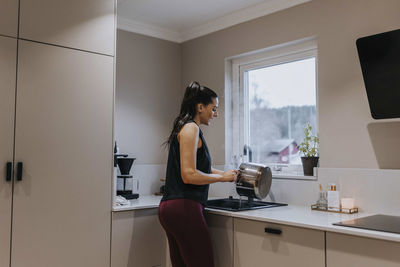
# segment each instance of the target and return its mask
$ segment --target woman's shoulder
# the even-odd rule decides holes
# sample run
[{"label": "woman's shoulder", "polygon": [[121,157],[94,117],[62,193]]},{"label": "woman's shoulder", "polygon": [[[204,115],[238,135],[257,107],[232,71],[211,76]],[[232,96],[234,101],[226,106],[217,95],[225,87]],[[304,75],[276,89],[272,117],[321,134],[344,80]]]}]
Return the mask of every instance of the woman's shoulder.
[{"label": "woman's shoulder", "polygon": [[182,135],[182,134],[187,135],[197,135],[199,132],[199,127],[195,122],[191,121],[192,122],[187,122],[182,128],[179,134]]}]

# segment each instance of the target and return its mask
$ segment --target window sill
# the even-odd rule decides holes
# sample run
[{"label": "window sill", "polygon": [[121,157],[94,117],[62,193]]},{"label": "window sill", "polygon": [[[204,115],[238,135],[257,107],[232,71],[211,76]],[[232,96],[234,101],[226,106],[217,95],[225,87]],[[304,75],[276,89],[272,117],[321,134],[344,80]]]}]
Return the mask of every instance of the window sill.
[{"label": "window sill", "polygon": [[312,176],[306,176],[301,172],[272,172],[272,178],[274,179],[278,179],[297,180],[307,180],[316,181],[318,178],[318,168],[314,168],[314,175]]}]

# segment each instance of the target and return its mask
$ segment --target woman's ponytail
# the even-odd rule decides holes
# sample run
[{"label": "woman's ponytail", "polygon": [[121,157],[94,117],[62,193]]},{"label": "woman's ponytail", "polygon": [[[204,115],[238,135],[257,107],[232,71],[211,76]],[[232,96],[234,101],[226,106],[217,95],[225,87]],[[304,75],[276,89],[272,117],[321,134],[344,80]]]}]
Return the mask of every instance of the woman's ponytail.
[{"label": "woman's ponytail", "polygon": [[174,138],[180,131],[185,124],[189,121],[193,120],[196,115],[197,108],[197,104],[201,103],[205,106],[213,102],[213,98],[217,98],[217,94],[209,88],[202,86],[197,82],[193,80],[187,87],[181,104],[180,111],[179,115],[174,119],[172,130],[169,137],[165,143],[165,144],[169,146]]}]

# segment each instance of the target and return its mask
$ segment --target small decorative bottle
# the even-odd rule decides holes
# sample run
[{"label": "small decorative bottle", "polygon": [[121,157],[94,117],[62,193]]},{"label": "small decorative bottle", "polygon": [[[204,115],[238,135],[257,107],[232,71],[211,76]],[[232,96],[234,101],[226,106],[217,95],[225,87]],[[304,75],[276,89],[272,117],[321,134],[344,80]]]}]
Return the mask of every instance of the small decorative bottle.
[{"label": "small decorative bottle", "polygon": [[327,205],[326,192],[322,191],[321,190],[319,197],[319,198],[316,204],[317,204],[318,209],[325,210],[327,210]]}]

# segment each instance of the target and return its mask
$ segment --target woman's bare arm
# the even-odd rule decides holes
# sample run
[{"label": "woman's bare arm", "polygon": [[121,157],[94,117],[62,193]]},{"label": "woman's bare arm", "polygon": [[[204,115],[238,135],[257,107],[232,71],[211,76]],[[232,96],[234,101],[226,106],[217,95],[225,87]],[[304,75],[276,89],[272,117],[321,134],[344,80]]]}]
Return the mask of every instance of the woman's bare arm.
[{"label": "woman's bare arm", "polygon": [[223,175],[224,171],[219,170],[214,168],[212,168],[212,174],[218,174]]}]

